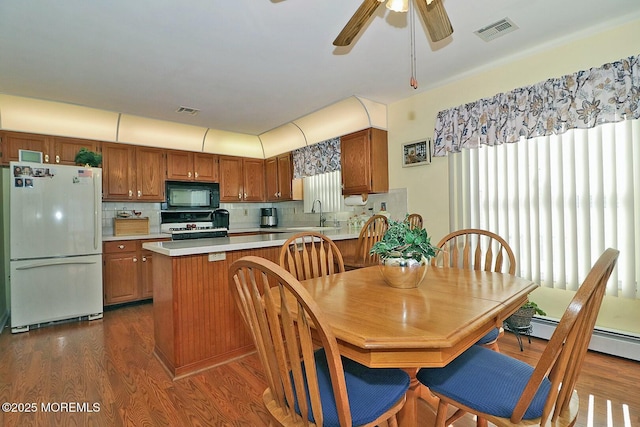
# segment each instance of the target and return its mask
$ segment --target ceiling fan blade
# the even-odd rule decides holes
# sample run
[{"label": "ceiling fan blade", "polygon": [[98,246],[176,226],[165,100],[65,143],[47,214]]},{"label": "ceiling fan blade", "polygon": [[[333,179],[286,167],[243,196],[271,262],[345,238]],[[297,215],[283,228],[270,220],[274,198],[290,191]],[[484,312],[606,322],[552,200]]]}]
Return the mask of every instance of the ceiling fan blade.
[{"label": "ceiling fan blade", "polygon": [[364,0],[363,2],[342,30],[332,44],[338,46],[348,46],[357,35],[368,20],[370,18],[381,3],[379,0]]},{"label": "ceiling fan blade", "polygon": [[453,28],[441,0],[433,0],[431,4],[427,4],[427,0],[415,0],[415,3],[419,12],[427,28],[430,37],[433,42],[439,41],[449,36],[453,33]]}]

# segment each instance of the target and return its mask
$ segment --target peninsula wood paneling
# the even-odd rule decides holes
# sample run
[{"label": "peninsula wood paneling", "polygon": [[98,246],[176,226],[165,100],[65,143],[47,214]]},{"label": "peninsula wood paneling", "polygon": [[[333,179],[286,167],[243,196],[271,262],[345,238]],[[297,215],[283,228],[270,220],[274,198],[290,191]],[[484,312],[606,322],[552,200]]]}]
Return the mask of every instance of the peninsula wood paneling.
[{"label": "peninsula wood paneling", "polygon": [[229,267],[235,260],[248,255],[259,256],[277,262],[280,247],[227,252],[225,260],[210,262],[207,254],[175,257],[169,257],[156,254],[153,265],[154,285],[154,306],[156,353],[167,369],[175,377],[180,377],[230,360],[253,351],[252,340],[237,309],[229,288]]}]

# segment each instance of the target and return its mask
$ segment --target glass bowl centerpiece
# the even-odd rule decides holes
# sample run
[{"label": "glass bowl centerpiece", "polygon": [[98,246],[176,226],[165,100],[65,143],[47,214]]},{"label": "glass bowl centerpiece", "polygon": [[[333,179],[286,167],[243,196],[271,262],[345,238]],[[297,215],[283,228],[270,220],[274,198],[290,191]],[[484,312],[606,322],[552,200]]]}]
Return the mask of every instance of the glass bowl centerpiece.
[{"label": "glass bowl centerpiece", "polygon": [[389,286],[400,288],[416,288],[425,277],[428,266],[429,260],[436,255],[437,248],[431,244],[427,231],[423,228],[413,227],[406,221],[398,221],[390,220],[388,229],[380,241],[374,244],[370,250],[370,254],[377,254],[380,260],[379,267],[385,281]]}]

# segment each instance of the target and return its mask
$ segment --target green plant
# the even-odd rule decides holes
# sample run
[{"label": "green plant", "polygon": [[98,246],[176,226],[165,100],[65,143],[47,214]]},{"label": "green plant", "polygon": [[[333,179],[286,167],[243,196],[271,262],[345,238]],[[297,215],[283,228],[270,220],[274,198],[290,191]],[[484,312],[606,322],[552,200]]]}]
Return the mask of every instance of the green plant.
[{"label": "green plant", "polygon": [[82,147],[76,155],[75,160],[76,164],[83,165],[88,165],[92,167],[97,167],[101,165],[102,161],[102,155],[98,153],[91,151],[84,147]]},{"label": "green plant", "polygon": [[410,228],[409,222],[390,220],[388,229],[380,241],[374,244],[370,250],[370,254],[377,254],[381,259],[397,257],[398,258],[414,259],[420,261],[424,256],[427,260],[434,257],[439,249],[431,244],[427,231],[423,228]]},{"label": "green plant", "polygon": [[540,315],[546,315],[546,312],[541,309],[536,303],[531,301],[528,301],[523,305],[520,307],[524,309],[529,308],[530,308],[534,309],[534,313]]}]

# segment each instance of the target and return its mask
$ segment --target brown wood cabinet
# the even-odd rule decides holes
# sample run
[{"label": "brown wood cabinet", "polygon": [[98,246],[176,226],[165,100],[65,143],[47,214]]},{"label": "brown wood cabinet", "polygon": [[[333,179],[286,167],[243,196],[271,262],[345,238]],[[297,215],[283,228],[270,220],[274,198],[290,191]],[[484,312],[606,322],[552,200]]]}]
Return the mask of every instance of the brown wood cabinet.
[{"label": "brown wood cabinet", "polygon": [[389,187],[388,180],[388,161],[387,132],[376,128],[370,128],[341,137],[341,159],[343,195],[356,195],[366,193],[381,193],[388,192]]},{"label": "brown wood cabinet", "polygon": [[166,165],[165,150],[156,148],[114,143],[102,143],[103,159],[103,201],[151,201],[162,202],[165,198],[165,188]]},{"label": "brown wood cabinet", "polygon": [[19,160],[19,150],[23,149],[26,150],[38,151],[43,153],[43,163],[59,164],[66,165],[75,165],[75,157],[78,151],[83,147],[93,151],[100,151],[100,143],[99,141],[26,133],[5,131],[0,133],[2,146],[1,153],[1,164],[6,165],[10,162]]},{"label": "brown wood cabinet", "polygon": [[292,182],[293,176],[293,169],[291,153],[288,153],[277,156],[265,160],[266,192],[266,197],[267,201],[284,201],[293,200]]},{"label": "brown wood cabinet", "polygon": [[265,176],[264,159],[246,158],[231,156],[219,156],[220,172],[220,201],[225,202],[256,202],[265,201],[265,189],[264,180]]},{"label": "brown wood cabinet", "polygon": [[219,176],[218,156],[213,154],[205,153],[200,153],[184,151],[167,150],[167,179],[173,180],[188,181],[218,182]]},{"label": "brown wood cabinet", "polygon": [[154,253],[142,248],[142,244],[146,242],[169,240],[167,239],[152,239],[148,240],[123,240],[103,242],[103,289],[105,306],[153,298],[152,262]]}]

